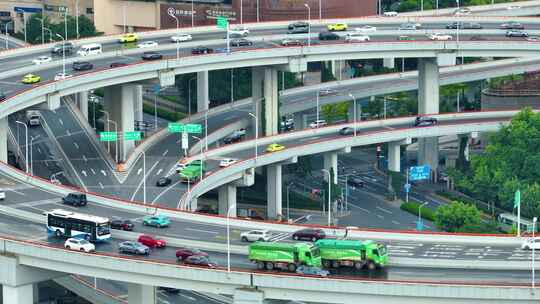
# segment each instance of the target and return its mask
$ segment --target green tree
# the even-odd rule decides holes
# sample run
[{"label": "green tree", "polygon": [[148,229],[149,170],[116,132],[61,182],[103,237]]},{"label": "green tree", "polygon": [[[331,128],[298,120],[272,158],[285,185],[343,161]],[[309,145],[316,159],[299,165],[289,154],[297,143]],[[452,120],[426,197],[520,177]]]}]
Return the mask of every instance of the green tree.
[{"label": "green tree", "polygon": [[321,109],[321,113],[325,120],[329,123],[333,123],[339,120],[347,119],[349,102],[341,102],[339,103],[327,104],[322,106]]},{"label": "green tree", "polygon": [[335,81],[336,79],[333,74],[332,69],[332,62],[321,62],[321,82],[326,82]]},{"label": "green tree", "polygon": [[455,232],[461,229],[465,226],[471,226],[480,224],[481,218],[481,214],[479,210],[475,206],[462,203],[463,202],[453,201],[452,203],[438,207],[435,213],[435,223],[437,226],[439,228],[449,232]]},{"label": "green tree", "polygon": [[[42,16],[41,14],[32,14],[27,20],[26,32],[27,41],[32,44],[40,44],[42,41],[42,24],[40,20]],[[53,23],[47,16],[43,16],[43,22],[44,27],[49,28],[52,32],[44,31],[45,42],[56,41],[62,40],[56,35],[59,34],[64,38],[66,29],[64,24],[64,19],[62,19],[57,23]],[[80,38],[91,37],[104,34],[97,31],[91,19],[83,15],[82,14],[78,19],[79,27],[79,32]],[[67,39],[77,39],[76,17],[71,16],[67,16]],[[16,32],[15,36],[20,39],[24,39],[24,31]]]}]

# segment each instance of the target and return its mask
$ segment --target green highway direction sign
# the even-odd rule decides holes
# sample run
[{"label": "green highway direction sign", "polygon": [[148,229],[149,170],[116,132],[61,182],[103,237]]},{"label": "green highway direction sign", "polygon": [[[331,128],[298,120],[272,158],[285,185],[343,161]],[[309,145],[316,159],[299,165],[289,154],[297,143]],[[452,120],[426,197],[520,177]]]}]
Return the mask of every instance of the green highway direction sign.
[{"label": "green highway direction sign", "polygon": [[202,133],[202,126],[199,124],[189,124],[183,125],[179,123],[169,123],[168,125],[168,129],[170,133],[180,133],[184,132],[191,133],[195,133],[199,134]]},{"label": "green highway direction sign", "polygon": [[217,21],[217,27],[223,29],[227,29],[228,27],[228,20],[224,17],[219,17],[215,20]]},{"label": "green highway direction sign", "polygon": [[124,135],[124,140],[129,141],[137,141],[141,140],[141,132],[136,131],[134,132],[125,132]]},{"label": "green highway direction sign", "polygon": [[116,141],[117,139],[117,133],[115,132],[100,132],[100,141]]}]

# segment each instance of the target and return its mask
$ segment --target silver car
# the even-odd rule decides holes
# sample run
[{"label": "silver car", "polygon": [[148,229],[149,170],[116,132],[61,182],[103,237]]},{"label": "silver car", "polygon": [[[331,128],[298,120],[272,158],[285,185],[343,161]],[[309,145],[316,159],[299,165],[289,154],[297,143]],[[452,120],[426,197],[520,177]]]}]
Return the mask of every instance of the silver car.
[{"label": "silver car", "polygon": [[146,246],[140,243],[131,241],[125,241],[118,244],[118,249],[120,253],[126,253],[140,255],[149,255],[150,251],[149,247]]}]

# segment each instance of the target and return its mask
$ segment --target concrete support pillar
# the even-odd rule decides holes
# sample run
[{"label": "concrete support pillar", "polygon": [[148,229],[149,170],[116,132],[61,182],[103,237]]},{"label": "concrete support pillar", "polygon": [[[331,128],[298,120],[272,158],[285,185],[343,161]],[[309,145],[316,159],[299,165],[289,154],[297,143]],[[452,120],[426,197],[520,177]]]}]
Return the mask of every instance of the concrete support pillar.
[{"label": "concrete support pillar", "polygon": [[343,70],[346,66],[346,60],[335,60],[331,61],[332,68],[331,70],[333,75],[336,80],[342,80],[343,77],[342,72]]},{"label": "concrete support pillar", "polygon": [[265,119],[265,135],[269,136],[278,134],[279,110],[278,112],[278,85],[277,70],[269,67],[264,69],[264,81]]},{"label": "concrete support pillar", "polygon": [[76,97],[78,104],[79,109],[80,111],[87,120],[88,118],[88,91],[84,91],[77,93],[77,97]]},{"label": "concrete support pillar", "polygon": [[230,212],[230,217],[237,217],[236,206],[236,200],[237,188],[235,185],[227,184],[222,186],[218,190],[218,205],[219,215],[226,216],[228,215],[229,209],[232,205],[233,207]]},{"label": "concrete support pillar", "polygon": [[293,114],[294,125],[294,129],[297,130],[301,130],[305,128],[307,123],[306,122],[306,115],[301,112],[299,112]]},{"label": "concrete support pillar", "polygon": [[153,286],[144,285],[131,283],[128,283],[128,304],[142,304],[155,303],[156,299],[155,287]]},{"label": "concrete support pillar", "polygon": [[[332,169],[334,174],[333,179],[333,183],[336,184],[338,183],[338,156],[337,152],[328,152],[324,154],[324,169],[328,170]],[[326,173],[322,173],[324,174],[324,180],[328,182],[328,176]]]},{"label": "concrete support pillar", "polygon": [[[423,58],[418,60],[418,84],[419,114],[435,114],[439,113],[439,67],[436,59],[432,58]],[[418,161],[419,165],[430,165],[432,172],[436,175],[438,164],[438,138],[422,138],[418,140],[419,147],[418,152]]]},{"label": "concrete support pillar", "polygon": [[8,155],[8,143],[7,138],[8,122],[7,117],[0,119],[0,161],[7,163]]},{"label": "concrete support pillar", "polygon": [[[117,124],[117,129],[120,134],[118,136],[119,140],[117,145],[112,143],[111,144],[111,154],[116,156],[116,146],[118,145],[118,158],[119,162],[123,162],[131,152],[135,145],[134,141],[124,141],[121,134],[134,131],[135,111],[135,103],[142,100],[142,91],[139,85],[126,84],[124,85],[120,85],[110,86],[105,88],[105,109],[110,115],[109,119]],[[110,131],[115,131],[115,126],[113,122],[108,125]]]},{"label": "concrete support pillar", "polygon": [[[252,108],[252,113],[258,117],[259,124],[262,120],[262,115],[264,115],[262,109],[263,88],[264,80],[264,68],[258,67],[252,67],[252,101],[253,99]],[[259,125],[259,135],[262,135],[263,130],[262,125]]]},{"label": "concrete support pillar", "polygon": [[208,71],[204,71],[200,72],[197,72],[197,112],[200,112],[205,111],[209,109],[209,90]]},{"label": "concrete support pillar", "polygon": [[233,304],[263,304],[267,302],[264,299],[264,292],[259,290],[247,288],[240,288],[235,290],[233,297]]},{"label": "concrete support pillar", "polygon": [[143,121],[143,86],[141,85],[134,85],[133,90],[134,88],[133,97],[134,97],[133,101],[134,111],[134,120],[139,121]]},{"label": "concrete support pillar", "polygon": [[275,219],[282,214],[282,164],[275,164],[267,166],[267,217],[270,219]]},{"label": "concrete support pillar", "polygon": [[2,295],[3,303],[16,304],[34,304],[34,294],[33,289],[38,287],[33,284],[22,285],[15,287],[9,286],[4,284],[2,287]]},{"label": "concrete support pillar", "polygon": [[463,152],[464,158],[466,161],[470,161],[470,145],[469,134],[459,134],[458,137],[460,145],[461,145],[461,140],[462,142],[463,138],[466,138],[464,150]]},{"label": "concrete support pillar", "polygon": [[395,58],[383,58],[383,67],[392,69],[393,68],[395,67]]},{"label": "concrete support pillar", "polygon": [[388,170],[391,171],[396,172],[400,172],[400,143],[398,142],[390,142],[388,145]]},{"label": "concrete support pillar", "polygon": [[436,60],[431,58],[422,58],[418,60],[418,102],[419,100],[418,110],[419,114],[439,114],[439,68]]}]

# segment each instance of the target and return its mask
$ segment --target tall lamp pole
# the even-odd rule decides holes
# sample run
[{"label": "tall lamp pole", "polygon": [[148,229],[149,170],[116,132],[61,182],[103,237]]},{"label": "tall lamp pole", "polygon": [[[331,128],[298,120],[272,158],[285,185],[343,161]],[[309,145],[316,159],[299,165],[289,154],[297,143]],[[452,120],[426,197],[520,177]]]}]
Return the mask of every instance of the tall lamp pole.
[{"label": "tall lamp pole", "polygon": [[30,159],[31,175],[34,175],[33,168],[33,141],[40,138],[40,135],[39,135],[35,137],[31,137],[30,144]]},{"label": "tall lamp pole", "polygon": [[79,29],[79,0],[76,0],[75,8],[76,14],[75,16],[76,20],[76,36],[78,40],[80,38]]},{"label": "tall lamp pole", "polygon": [[292,181],[289,183],[288,183],[286,187],[287,195],[286,200],[287,198],[287,221],[289,221],[290,217],[290,211],[289,213],[290,208],[289,199],[289,192],[290,192],[289,190],[290,186],[291,186],[296,182]]},{"label": "tall lamp pole", "polygon": [[332,225],[331,224],[331,183],[332,183],[330,171],[326,169],[322,169],[323,172],[328,174],[328,226]]},{"label": "tall lamp pole", "polygon": [[191,26],[193,29],[194,25],[194,13],[195,15],[194,6],[194,0],[192,0],[191,3]]},{"label": "tall lamp pole", "polygon": [[423,225],[421,215],[421,211],[422,207],[428,204],[429,202],[425,201],[427,202],[425,202],[419,206],[418,219],[419,227],[422,227],[423,230]]},{"label": "tall lamp pole", "polygon": [[322,2],[323,1],[319,0],[319,21],[323,20],[322,19]]},{"label": "tall lamp pole", "polygon": [[41,33],[42,39],[42,43],[43,45],[45,40],[44,35],[44,22],[43,17],[41,18],[35,18],[41,22]]},{"label": "tall lamp pole", "polygon": [[320,112],[319,108],[320,96],[320,90],[317,90],[316,95],[316,127],[317,129],[319,126],[319,118]]},{"label": "tall lamp pole", "polygon": [[[179,18],[173,14],[168,15],[176,20],[176,32],[177,38],[179,35]],[[179,39],[176,39],[176,56],[177,62],[179,59]]]},{"label": "tall lamp pole", "polygon": [[234,204],[230,206],[227,212],[227,272],[230,273],[230,214],[234,207],[235,208],[236,208],[236,204]]},{"label": "tall lamp pole", "polygon": [[188,115],[190,118],[191,114],[191,81],[198,78],[194,77],[190,79],[189,78],[188,85]]},{"label": "tall lamp pole", "polygon": [[[103,110],[99,110],[99,112],[101,112],[105,114],[106,116],[106,132],[109,132],[110,130],[108,122],[110,121],[109,119],[110,115],[109,115],[108,111]],[[110,154],[110,143],[108,140],[107,145],[108,149],[107,149]]]},{"label": "tall lamp pole", "polygon": [[146,151],[142,150],[143,158],[143,202],[146,206],[146,157],[145,152]]},{"label": "tall lamp pole", "polygon": [[[353,118],[354,122],[353,133],[355,137],[357,134],[356,128],[357,129],[356,125],[357,119],[356,100],[355,96],[351,93],[349,93],[349,98],[350,96],[353,100]],[[361,117],[360,118],[361,120]]]},{"label": "tall lamp pole", "polygon": [[243,0],[240,0],[240,23],[243,24]]},{"label": "tall lamp pole", "polygon": [[57,36],[62,39],[63,43],[62,52],[62,72],[65,78],[66,72],[65,47],[66,38],[61,35],[57,33],[56,36]]},{"label": "tall lamp pole", "polygon": [[5,23],[6,39],[5,37],[5,46],[6,50],[9,49],[9,42],[8,44],[9,39],[8,26],[9,23],[13,23],[13,21],[8,21],[10,22]]},{"label": "tall lamp pole", "polygon": [[536,227],[537,217],[534,217],[533,220],[533,226],[532,237],[533,241],[532,250],[532,287],[534,293],[535,283],[535,243],[536,245],[535,238],[535,233]]},{"label": "tall lamp pole", "polygon": [[200,149],[200,156],[201,166],[199,166],[200,168],[200,181],[202,181],[203,177],[204,177],[203,172],[204,161],[202,160],[204,159],[203,152],[203,148],[202,139],[196,136],[191,135],[193,136],[191,137],[199,141]]},{"label": "tall lamp pole", "polygon": [[[25,127],[25,131],[26,147],[25,157],[26,167],[26,173],[29,174],[29,167],[28,150],[28,128],[27,124],[24,123],[19,121],[16,121],[16,123],[21,124]],[[19,142],[18,144],[20,144]]]},{"label": "tall lamp pole", "polygon": [[311,18],[310,7],[307,3],[304,3],[304,5],[308,10],[308,46],[312,45],[311,44],[311,26],[310,22]]}]

